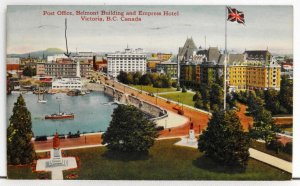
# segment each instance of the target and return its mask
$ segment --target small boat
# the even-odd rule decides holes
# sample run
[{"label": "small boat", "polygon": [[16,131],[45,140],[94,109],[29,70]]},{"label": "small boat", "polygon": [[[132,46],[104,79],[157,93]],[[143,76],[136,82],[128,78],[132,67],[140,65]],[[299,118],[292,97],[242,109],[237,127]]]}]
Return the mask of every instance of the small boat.
[{"label": "small boat", "polygon": [[84,93],[88,94],[92,93],[88,90]]},{"label": "small boat", "polygon": [[60,112],[49,115],[47,115],[46,114],[45,119],[50,119],[54,120],[61,119],[74,119],[75,115],[74,113],[69,113],[61,112],[60,109],[60,102],[59,104],[59,111]]},{"label": "small boat", "polygon": [[86,94],[83,90],[82,92],[81,90],[80,95],[85,95]]},{"label": "small boat", "polygon": [[70,96],[76,96],[81,95],[81,94],[80,90],[79,90],[73,89],[75,90],[71,90],[67,92],[67,95]]},{"label": "small boat", "polygon": [[46,119],[74,119],[75,115],[74,117],[74,113],[70,113],[58,112],[60,113],[55,113],[50,115],[46,115],[45,118]]}]

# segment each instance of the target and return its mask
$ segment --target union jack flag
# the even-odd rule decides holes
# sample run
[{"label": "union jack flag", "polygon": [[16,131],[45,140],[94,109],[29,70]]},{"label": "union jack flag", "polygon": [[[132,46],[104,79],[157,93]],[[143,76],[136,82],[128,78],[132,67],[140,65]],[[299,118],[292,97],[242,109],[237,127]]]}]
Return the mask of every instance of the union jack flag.
[{"label": "union jack flag", "polygon": [[227,7],[228,12],[228,16],[227,20],[232,22],[236,22],[235,21],[239,23],[245,24],[244,15],[245,14],[241,11],[238,11],[237,9],[229,7]]}]

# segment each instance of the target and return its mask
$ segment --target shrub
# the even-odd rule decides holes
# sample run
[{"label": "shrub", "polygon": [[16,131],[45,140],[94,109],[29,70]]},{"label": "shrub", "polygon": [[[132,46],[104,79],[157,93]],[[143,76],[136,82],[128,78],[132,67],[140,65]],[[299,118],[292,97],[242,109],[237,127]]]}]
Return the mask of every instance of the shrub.
[{"label": "shrub", "polygon": [[187,91],[185,86],[184,85],[182,88],[182,93],[188,92]]},{"label": "shrub", "polygon": [[177,82],[172,82],[172,87],[176,88],[177,86]]},{"label": "shrub", "polygon": [[288,142],[288,144],[287,142],[283,149],[283,151],[291,155],[292,155],[293,147],[293,143],[292,142]]},{"label": "shrub", "polygon": [[274,139],[266,146],[267,148],[267,149],[275,151],[277,153],[279,153],[279,151],[282,151],[284,147],[282,143],[276,139]]}]

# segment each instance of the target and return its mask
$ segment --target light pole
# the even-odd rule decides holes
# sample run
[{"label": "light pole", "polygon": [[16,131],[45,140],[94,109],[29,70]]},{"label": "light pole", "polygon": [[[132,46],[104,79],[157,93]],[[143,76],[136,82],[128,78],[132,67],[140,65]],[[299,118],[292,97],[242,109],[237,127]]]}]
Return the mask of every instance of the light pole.
[{"label": "light pole", "polygon": [[157,87],[156,99],[156,105],[157,105],[158,93],[158,89]]}]

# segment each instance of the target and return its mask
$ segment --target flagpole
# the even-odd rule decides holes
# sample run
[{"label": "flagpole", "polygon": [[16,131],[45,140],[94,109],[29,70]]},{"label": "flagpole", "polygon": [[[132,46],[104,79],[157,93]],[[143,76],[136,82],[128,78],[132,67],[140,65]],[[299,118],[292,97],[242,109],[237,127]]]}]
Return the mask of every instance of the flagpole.
[{"label": "flagpole", "polygon": [[226,70],[227,64],[227,6],[225,6],[225,45],[224,56],[225,54],[224,61],[224,112],[226,109],[226,87],[227,89],[226,84],[227,68]]}]

